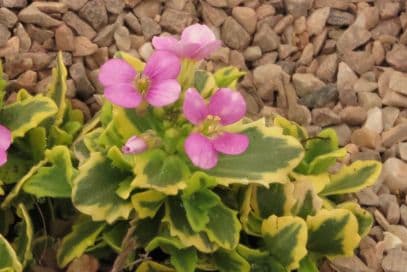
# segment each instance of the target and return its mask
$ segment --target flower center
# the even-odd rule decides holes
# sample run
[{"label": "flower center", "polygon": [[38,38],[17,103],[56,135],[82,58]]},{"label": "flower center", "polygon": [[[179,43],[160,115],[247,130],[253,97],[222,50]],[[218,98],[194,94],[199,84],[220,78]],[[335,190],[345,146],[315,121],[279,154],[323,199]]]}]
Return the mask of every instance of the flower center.
[{"label": "flower center", "polygon": [[204,121],[199,125],[199,131],[205,135],[210,137],[218,134],[221,132],[222,126],[220,123],[220,117],[211,115],[208,115]]},{"label": "flower center", "polygon": [[149,78],[141,74],[138,74],[135,79],[134,82],[136,88],[140,93],[140,94],[144,95],[147,91],[148,90],[150,85],[150,81]]}]

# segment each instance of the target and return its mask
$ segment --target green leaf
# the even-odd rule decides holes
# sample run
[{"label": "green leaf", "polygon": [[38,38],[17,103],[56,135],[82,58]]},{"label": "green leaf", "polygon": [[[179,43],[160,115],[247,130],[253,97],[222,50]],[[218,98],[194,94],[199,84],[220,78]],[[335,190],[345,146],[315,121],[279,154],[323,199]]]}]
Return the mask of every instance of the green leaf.
[{"label": "green leaf", "polygon": [[346,148],[341,148],[326,154],[320,155],[314,158],[308,166],[307,173],[307,174],[316,175],[321,174],[328,171],[331,166],[335,164],[338,159],[342,159],[343,158],[347,155],[347,151]]},{"label": "green leaf", "polygon": [[46,161],[52,165],[50,166],[44,166],[38,169],[37,173],[30,177],[23,186],[23,190],[28,193],[35,195],[37,197],[71,198],[71,182],[73,175],[73,167],[71,161],[70,152],[68,148],[64,146],[57,146],[52,149],[45,152]]},{"label": "green leaf", "polygon": [[215,72],[214,76],[216,81],[216,85],[220,88],[230,88],[235,89],[237,84],[238,79],[246,74],[245,72],[240,72],[239,69],[233,66],[229,66],[220,69]]},{"label": "green leaf", "polygon": [[131,172],[133,167],[135,163],[134,156],[128,155],[123,154],[120,149],[116,146],[114,146],[109,149],[107,156],[112,162],[113,166],[117,167],[117,168]]},{"label": "green leaf", "polygon": [[140,265],[135,272],[175,272],[176,270],[152,261],[144,261],[144,262],[140,264]]},{"label": "green leaf", "polygon": [[214,78],[213,74],[203,70],[198,70],[195,72],[194,81],[194,87],[200,92],[203,97],[209,97],[217,87],[216,84],[215,78]]},{"label": "green leaf", "polygon": [[93,220],[97,221],[104,220],[111,223],[121,218],[127,219],[132,209],[132,206],[130,200],[124,200],[114,193],[120,183],[128,177],[128,173],[124,172],[119,169],[112,166],[111,161],[106,158],[100,153],[92,153],[88,161],[79,167],[79,175],[73,180],[72,199],[74,205],[79,211],[92,217]]},{"label": "green leaf", "polygon": [[251,204],[253,192],[255,188],[255,185],[248,185],[244,194],[242,203],[240,207],[240,222],[241,220],[243,230],[248,234],[254,236],[261,236],[261,230],[262,218],[254,213]]},{"label": "green leaf", "polygon": [[317,156],[329,153],[338,149],[338,139],[335,130],[328,128],[330,129],[325,129],[320,132],[317,137],[309,139],[306,143],[306,152],[303,160],[309,163],[314,160]]},{"label": "green leaf", "polygon": [[297,269],[301,260],[307,253],[306,245],[307,243],[307,226],[304,220],[299,217],[288,216],[278,217],[272,214],[268,219],[264,220],[261,229],[266,246],[267,249],[270,253],[274,257],[289,270]]},{"label": "green leaf", "polygon": [[131,200],[132,203],[135,210],[137,214],[138,218],[143,219],[147,217],[151,217],[150,218],[154,217],[164,202],[166,198],[166,195],[161,193],[154,190],[149,190],[142,192],[132,195]]},{"label": "green leaf", "polygon": [[326,256],[333,257],[342,255],[349,256],[353,255],[353,251],[358,245],[361,238],[358,233],[358,222],[356,218],[349,210],[343,209],[335,209],[331,210],[321,210],[314,216],[307,216],[308,234],[308,242],[307,247],[309,251]]},{"label": "green leaf", "polygon": [[103,240],[113,249],[118,253],[121,252],[122,248],[121,247],[122,241],[126,234],[129,227],[128,223],[123,221],[119,222],[112,226],[108,229],[104,230],[103,235]]},{"label": "green leaf", "polygon": [[56,114],[58,109],[54,102],[49,98],[38,95],[37,96],[20,101],[14,103],[9,105],[4,106],[0,112],[0,123],[5,126],[11,131],[13,138],[20,137],[24,136],[26,132],[33,128],[37,127],[41,122],[50,117]]},{"label": "green leaf", "polygon": [[368,211],[360,207],[360,205],[354,202],[345,202],[337,206],[337,208],[341,208],[346,209],[352,212],[356,218],[358,222],[358,232],[361,237],[365,237],[369,232],[374,222],[373,217]]},{"label": "green leaf", "polygon": [[284,266],[277,261],[273,256],[270,256],[268,252],[257,250],[259,249],[252,249],[241,244],[239,244],[236,250],[242,257],[250,263],[251,268],[250,272],[287,272]]},{"label": "green leaf", "polygon": [[0,182],[4,184],[13,184],[17,182],[29,171],[32,166],[33,162],[23,157],[18,153],[17,154],[11,150],[8,153],[8,159],[6,163],[0,167]]},{"label": "green leaf", "polygon": [[193,246],[202,252],[206,253],[210,253],[216,250],[219,247],[213,243],[209,240],[208,235],[204,232],[200,232],[198,233],[193,230],[188,221],[185,210],[181,201],[181,200],[176,197],[169,197],[166,202],[165,211],[165,215],[162,221],[168,224],[171,236],[175,236],[179,238],[186,247]]},{"label": "green leaf", "polygon": [[161,222],[162,217],[160,213],[159,215],[157,215],[153,218],[148,218],[137,220],[134,224],[135,229],[134,233],[134,237],[138,246],[146,248],[150,242],[151,242],[156,238],[158,237],[162,225]]},{"label": "green leaf", "polygon": [[64,130],[58,127],[54,126],[53,125],[50,129],[49,136],[49,141],[51,146],[58,145],[67,145],[67,146],[71,145],[71,144],[73,140],[73,136]]},{"label": "green leaf", "polygon": [[325,196],[356,192],[362,189],[372,185],[376,182],[381,172],[382,166],[380,162],[375,161],[357,161],[348,166],[343,167],[340,171],[330,176],[330,181],[320,193],[320,195]]},{"label": "green leaf", "polygon": [[11,246],[5,238],[0,234],[0,271],[17,272],[21,272],[23,271],[23,267],[18,258],[15,252]]},{"label": "green leaf", "polygon": [[74,259],[81,256],[86,250],[90,246],[94,245],[96,239],[103,230],[105,228],[105,224],[101,222],[94,222],[89,218],[80,218],[80,220],[73,225],[72,230],[68,235],[64,237],[61,244],[58,249],[57,254],[57,262],[59,267],[63,268],[68,264]]},{"label": "green leaf", "polygon": [[0,60],[0,110],[3,106],[4,102],[4,98],[6,94],[7,81],[4,79],[2,63]]},{"label": "green leaf", "polygon": [[194,272],[197,264],[198,258],[197,254],[196,249],[195,249],[191,247],[190,248],[180,249],[172,248],[169,250],[170,256],[170,261],[173,266],[174,266],[177,272]]},{"label": "green leaf", "polygon": [[289,182],[284,184],[280,183],[274,183],[270,184],[269,188],[261,186],[254,186],[253,193],[251,201],[251,205],[253,208],[254,213],[262,218],[267,218],[271,215],[283,216],[284,215],[291,215],[291,210],[295,203],[295,199],[293,198],[293,194],[294,188],[293,184]]},{"label": "green leaf", "polygon": [[177,194],[179,190],[186,188],[186,181],[190,174],[188,167],[178,156],[166,154],[164,151],[156,149],[154,150],[148,151],[136,156],[136,162],[134,169],[135,178],[131,186],[135,187],[149,189],[153,189],[168,195],[173,195]]},{"label": "green leaf", "polygon": [[206,173],[218,178],[218,183],[226,186],[233,183],[239,183],[243,184],[254,183],[258,183],[267,186],[271,183],[287,181],[287,175],[302,159],[303,153],[303,149],[300,143],[294,138],[290,136],[286,136],[282,134],[282,129],[277,127],[266,127],[264,119],[244,125],[240,124],[229,127],[229,131],[242,133],[247,135],[250,141],[248,149],[243,154],[235,156],[225,155],[220,156],[216,167]]},{"label": "green leaf", "polygon": [[274,120],[274,125],[282,128],[283,130],[283,134],[286,135],[292,136],[301,141],[302,141],[308,138],[308,134],[305,128],[304,128],[300,126],[294,122],[288,120],[281,116],[277,116]]},{"label": "green leaf", "polygon": [[67,79],[67,71],[64,65],[62,52],[58,52],[56,64],[56,67],[52,69],[52,80],[48,90],[47,96],[51,98],[54,101],[58,108],[58,112],[54,115],[55,121],[53,125],[58,126],[62,124],[66,108],[66,103],[65,98],[67,90],[66,77]]},{"label": "green leaf", "polygon": [[211,191],[207,189],[202,189],[192,194],[184,195],[183,193],[182,200],[183,204],[186,212],[187,218],[193,230],[197,232],[202,231],[208,223],[210,219],[208,214],[210,209],[220,203],[220,198],[216,194]]},{"label": "green leaf", "polygon": [[300,267],[298,268],[298,272],[319,272],[319,270],[315,261],[308,255],[302,259],[300,263]]},{"label": "green leaf", "polygon": [[44,153],[47,147],[47,138],[46,131],[44,127],[38,127],[31,129],[28,133],[28,142],[29,140],[31,154],[34,161],[37,162],[43,159]]},{"label": "green leaf", "polygon": [[296,203],[292,210],[293,214],[300,217],[305,218],[309,215],[315,215],[316,212],[321,209],[323,201],[316,193],[314,187],[312,183],[306,180],[301,180],[303,181],[298,181],[294,183],[294,198],[296,199]]},{"label": "green leaf", "polygon": [[27,262],[32,259],[32,255],[31,250],[32,252],[33,229],[32,223],[28,212],[23,204],[19,204],[17,208],[17,213],[22,220],[22,221],[17,224],[18,234],[16,239],[14,242],[16,250],[16,254],[21,262],[23,266],[26,266]]},{"label": "green leaf", "polygon": [[209,221],[206,226],[205,230],[210,240],[225,249],[232,250],[236,247],[239,241],[240,233],[241,229],[241,225],[237,217],[237,212],[227,207],[223,203],[219,203],[210,209],[208,213]]},{"label": "green leaf", "polygon": [[213,254],[214,263],[216,264],[217,268],[220,272],[237,272],[235,271],[243,272],[247,272],[251,271],[250,266],[250,264],[241,256],[235,251],[228,251],[220,249],[214,253]]}]

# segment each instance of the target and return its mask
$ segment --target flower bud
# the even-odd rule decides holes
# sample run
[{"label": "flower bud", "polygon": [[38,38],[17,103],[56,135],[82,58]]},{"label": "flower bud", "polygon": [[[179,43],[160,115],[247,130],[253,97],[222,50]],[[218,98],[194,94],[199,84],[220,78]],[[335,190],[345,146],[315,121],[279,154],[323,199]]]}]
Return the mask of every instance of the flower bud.
[{"label": "flower bud", "polygon": [[125,145],[122,148],[122,152],[125,154],[138,154],[143,152],[146,151],[147,147],[148,147],[146,141],[141,138],[136,136],[132,136],[134,137],[129,138]]}]

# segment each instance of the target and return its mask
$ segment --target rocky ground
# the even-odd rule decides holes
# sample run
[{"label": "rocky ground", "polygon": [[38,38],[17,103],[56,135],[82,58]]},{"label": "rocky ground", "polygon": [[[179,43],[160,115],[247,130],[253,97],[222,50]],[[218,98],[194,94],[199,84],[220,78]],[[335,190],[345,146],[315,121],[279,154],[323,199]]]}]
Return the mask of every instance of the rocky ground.
[{"label": "rocky ground", "polygon": [[75,107],[82,109],[88,117],[100,107],[93,95],[103,91],[97,81],[98,67],[118,50],[128,51],[146,60],[152,52],[151,37],[163,33],[179,34],[189,24],[200,22],[208,24],[225,44],[204,65],[211,70],[227,65],[235,65],[248,72],[240,85],[240,90],[248,100],[249,114],[255,117],[279,113],[305,126],[313,134],[326,127],[333,127],[338,133],[341,146],[347,146],[350,153],[349,160],[368,159],[382,160],[384,164],[383,176],[374,187],[357,194],[357,199],[375,215],[376,223],[369,236],[362,240],[358,257],[340,259],[323,265],[322,271],[372,271],[407,272],[407,120],[407,1],[401,0],[203,0],[64,0],[49,2],[18,0],[0,0],[0,57],[4,63],[4,69],[12,83],[10,91],[23,87],[33,92],[43,92],[48,84],[57,51],[62,49],[69,72],[68,88]]}]

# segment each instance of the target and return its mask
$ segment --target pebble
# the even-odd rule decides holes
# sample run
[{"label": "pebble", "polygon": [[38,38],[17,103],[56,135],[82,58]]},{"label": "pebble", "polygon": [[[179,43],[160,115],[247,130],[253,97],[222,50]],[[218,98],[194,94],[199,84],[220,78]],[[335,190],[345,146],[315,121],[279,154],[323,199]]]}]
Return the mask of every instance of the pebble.
[{"label": "pebble", "polygon": [[391,76],[390,75],[389,88],[401,94],[406,95],[407,95],[407,75],[404,74],[399,72],[393,72]]},{"label": "pebble", "polygon": [[180,33],[189,25],[193,22],[193,18],[190,13],[173,9],[166,9],[162,15],[161,17],[160,24],[161,25],[163,29],[167,30],[172,33]]},{"label": "pebble", "polygon": [[4,7],[9,8],[21,8],[26,6],[27,4],[27,0],[3,0],[0,2]]},{"label": "pebble", "polygon": [[101,47],[110,46],[113,42],[113,37],[118,26],[116,23],[105,26],[101,31],[100,30],[94,39],[93,40],[94,43]]},{"label": "pebble", "polygon": [[383,167],[383,173],[384,181],[387,186],[391,192],[396,193],[403,192],[407,192],[407,182],[406,178],[407,168],[407,163],[403,162],[403,161],[396,158],[389,158],[384,162]]},{"label": "pebble", "polygon": [[79,11],[79,16],[81,17],[89,23],[95,30],[99,30],[108,23],[108,18],[106,8],[103,0],[90,0],[86,2],[86,3]]},{"label": "pebble", "polygon": [[139,2],[141,3],[137,5],[133,10],[133,11],[139,19],[140,18],[144,16],[154,19],[156,16],[160,14],[161,10],[161,5],[160,0],[144,0]]},{"label": "pebble", "polygon": [[0,57],[12,56],[17,54],[19,50],[20,44],[18,37],[11,37],[7,42],[5,46],[1,48],[0,49]]},{"label": "pebble", "polygon": [[378,87],[378,83],[373,81],[370,81],[364,78],[360,78],[354,83],[353,87],[356,92],[371,92],[377,89]]},{"label": "pebble", "polygon": [[364,127],[379,134],[382,133],[383,129],[383,114],[381,109],[377,107],[375,107],[370,109],[369,109],[367,113],[367,117],[366,121],[363,126]]},{"label": "pebble", "polygon": [[341,11],[336,9],[331,9],[330,12],[329,16],[327,20],[327,24],[337,26],[346,26],[350,25],[354,22],[355,18],[356,17],[352,14],[348,12]]},{"label": "pebble", "polygon": [[161,28],[159,24],[149,17],[145,16],[141,16],[143,17],[139,17],[142,29],[143,34],[146,40],[150,40],[153,36],[157,35],[161,32]]},{"label": "pebble", "polygon": [[338,92],[335,84],[328,84],[327,85],[323,87],[319,90],[306,95],[300,99],[300,103],[310,108],[322,107],[328,104],[328,103],[336,101],[338,97]]},{"label": "pebble", "polygon": [[0,47],[1,47],[5,46],[7,42],[11,35],[11,34],[7,27],[1,24],[0,25]]},{"label": "pebble", "polygon": [[113,37],[114,37],[115,42],[119,50],[124,51],[129,51],[131,46],[130,34],[129,30],[125,27],[123,26],[119,26],[114,33]]},{"label": "pebble", "polygon": [[121,0],[104,0],[105,6],[108,12],[115,14],[120,14],[123,10],[125,6],[125,1]]},{"label": "pebble", "polygon": [[328,108],[324,107],[326,108],[316,108],[312,110],[312,122],[322,127],[324,127],[339,124],[341,120],[338,114],[333,111],[332,109]]},{"label": "pebble", "polygon": [[[234,18],[230,17],[228,17],[225,21],[222,27],[221,33],[222,39],[226,45],[233,49],[239,50],[243,50],[244,49],[249,45],[251,38],[249,34],[246,31]],[[261,45],[259,46],[263,49]],[[278,47],[276,46],[274,49]],[[266,50],[263,51],[266,52]]]},{"label": "pebble", "polygon": [[386,61],[393,67],[397,70],[404,72],[407,72],[407,47],[403,45],[399,44],[395,44],[397,45],[394,45],[391,51],[386,54]]},{"label": "pebble", "polygon": [[247,48],[246,48],[244,52],[243,51],[244,58],[248,61],[254,61],[258,59],[262,56],[262,52],[260,47],[258,46],[251,46]]},{"label": "pebble", "polygon": [[75,84],[76,90],[78,96],[83,99],[87,99],[92,95],[95,93],[95,89],[87,77],[85,67],[82,62],[77,62],[70,67],[69,72]]},{"label": "pebble", "polygon": [[73,32],[69,27],[64,24],[63,24],[55,30],[55,37],[56,45],[58,50],[67,51],[74,51],[75,47],[74,36]]},{"label": "pebble", "polygon": [[143,60],[147,61],[152,54],[154,50],[154,49],[151,43],[149,42],[148,42],[144,44],[139,48],[139,51],[138,51],[140,55],[143,59]]},{"label": "pebble", "polygon": [[398,125],[390,129],[389,129],[382,134],[383,144],[384,146],[389,147],[397,143],[407,140],[407,122],[399,124]]},{"label": "pebble", "polygon": [[14,31],[15,34],[18,38],[20,42],[20,45],[19,52],[23,53],[28,52],[31,47],[32,43],[30,36],[29,36],[24,27],[23,24],[19,23],[18,22],[17,26]]},{"label": "pebble", "polygon": [[342,125],[338,125],[330,127],[336,131],[338,138],[338,145],[342,147],[346,145],[350,142],[351,135],[351,131],[348,125],[344,124],[340,124]]},{"label": "pebble", "polygon": [[351,137],[351,142],[359,146],[368,148],[375,149],[379,147],[381,142],[379,134],[366,128],[360,128],[355,130],[354,130]]},{"label": "pebble", "polygon": [[326,82],[333,82],[335,78],[337,70],[338,64],[338,56],[335,52],[334,54],[327,55],[321,62],[316,72],[316,74],[318,77]]},{"label": "pebble", "polygon": [[349,125],[356,126],[360,125],[364,123],[367,117],[367,113],[366,109],[360,106],[348,106],[341,110],[339,114],[340,116],[342,121]]},{"label": "pebble", "polygon": [[228,16],[224,10],[219,8],[216,8],[210,5],[205,2],[201,2],[202,6],[202,16],[205,23],[216,27],[220,27],[224,22]]},{"label": "pebble", "polygon": [[319,79],[314,75],[310,73],[295,73],[292,78],[293,83],[297,94],[300,98],[310,93],[315,92],[319,90],[326,85],[325,84],[325,83]]},{"label": "pebble", "polygon": [[378,206],[379,204],[379,198],[372,188],[369,187],[369,188],[364,189],[359,192],[356,193],[356,195],[358,199],[360,205],[373,206]]},{"label": "pebble", "polygon": [[357,94],[359,105],[368,110],[369,109],[375,107],[381,107],[382,105],[382,101],[378,94],[370,92],[359,92]]},{"label": "pebble", "polygon": [[254,45],[258,45],[262,50],[262,52],[269,52],[274,50],[277,49],[280,43],[280,39],[276,32],[275,31],[271,29],[271,27],[267,25],[263,25],[256,33],[254,37],[253,42]]},{"label": "pebble", "polygon": [[287,12],[297,18],[297,17],[306,16],[308,12],[308,10],[312,7],[313,1],[314,0],[285,0],[285,5]]},{"label": "pebble", "polygon": [[73,12],[68,11],[68,12],[64,14],[63,18],[62,18],[65,23],[76,31],[79,35],[84,36],[90,39],[93,39],[96,35],[96,34],[95,30]]},{"label": "pebble", "polygon": [[74,50],[73,55],[77,57],[82,56],[87,56],[91,55],[97,51],[98,47],[96,44],[91,42],[88,38],[83,36],[78,36],[80,37],[75,37],[74,42]]},{"label": "pebble", "polygon": [[239,7],[234,7],[232,11],[232,15],[237,22],[242,25],[242,26],[249,34],[253,34],[256,30],[257,18],[256,12],[252,9],[247,7],[241,7],[237,6]]},{"label": "pebble", "polygon": [[399,115],[400,111],[398,108],[392,107],[385,107],[382,109],[383,115],[383,121],[384,129],[385,131],[393,127],[396,120]]},{"label": "pebble", "polygon": [[26,23],[30,23],[38,25],[46,28],[55,27],[60,25],[63,23],[59,20],[57,20],[43,12],[38,9],[34,4],[39,2],[34,2],[34,3],[20,11],[18,15],[18,19],[23,22]]},{"label": "pebble", "polygon": [[139,21],[135,15],[131,12],[128,12],[124,17],[124,19],[129,28],[137,34],[142,34],[141,25]]},{"label": "pebble", "polygon": [[407,252],[400,249],[392,249],[394,250],[390,250],[388,254],[384,257],[382,264],[383,270],[386,272],[405,272],[405,268],[407,267]]},{"label": "pebble", "polygon": [[308,17],[307,22],[307,28],[310,35],[314,35],[318,34],[322,31],[325,26],[325,25],[330,13],[330,9],[329,7],[325,7],[316,10]]},{"label": "pebble", "polygon": [[11,28],[17,23],[18,19],[16,15],[13,12],[8,9],[4,7],[0,7],[0,23],[8,28]]}]

